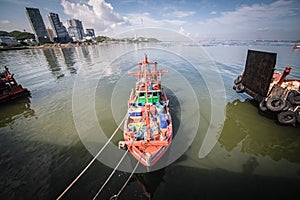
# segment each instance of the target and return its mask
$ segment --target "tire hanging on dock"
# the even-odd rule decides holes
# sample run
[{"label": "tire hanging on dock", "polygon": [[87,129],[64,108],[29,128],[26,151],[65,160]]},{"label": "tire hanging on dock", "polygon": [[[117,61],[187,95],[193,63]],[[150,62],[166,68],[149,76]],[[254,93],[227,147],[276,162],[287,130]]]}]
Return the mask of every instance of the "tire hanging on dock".
[{"label": "tire hanging on dock", "polygon": [[242,79],[242,75],[239,75],[234,81],[235,86],[236,85],[240,83],[241,83]]},{"label": "tire hanging on dock", "polygon": [[287,98],[290,103],[291,101],[291,104],[296,105],[300,105],[300,92],[295,90],[291,90],[289,93]]},{"label": "tire hanging on dock", "polygon": [[266,103],[265,99],[266,100],[265,96],[259,104],[259,109],[264,112],[267,111]]},{"label": "tire hanging on dock", "polygon": [[244,92],[245,88],[245,86],[241,83],[240,83],[236,85],[236,92],[238,93],[240,93]]},{"label": "tire hanging on dock", "polygon": [[278,121],[282,124],[295,124],[297,120],[296,112],[295,114],[293,111],[292,111],[286,111],[279,113],[277,116]]},{"label": "tire hanging on dock", "polygon": [[286,101],[281,97],[272,97],[268,99],[266,103],[266,107],[270,110],[274,112],[279,112],[283,110],[286,106]]},{"label": "tire hanging on dock", "polygon": [[282,111],[287,111],[292,108],[293,108],[292,104],[288,101],[286,101],[286,105],[283,109]]},{"label": "tire hanging on dock", "polygon": [[296,114],[297,121],[300,125],[300,113],[298,113],[299,114]]}]

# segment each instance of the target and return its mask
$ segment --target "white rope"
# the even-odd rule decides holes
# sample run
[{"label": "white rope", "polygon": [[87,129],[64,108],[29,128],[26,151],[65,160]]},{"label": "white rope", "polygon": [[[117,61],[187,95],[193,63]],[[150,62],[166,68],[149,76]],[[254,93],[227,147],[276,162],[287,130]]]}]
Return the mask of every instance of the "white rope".
[{"label": "white rope", "polygon": [[110,199],[111,200],[119,198],[118,197],[126,186],[134,173],[139,165],[140,161],[139,159],[135,167],[126,181],[122,187],[117,194],[112,196]]},{"label": "white rope", "polygon": [[119,166],[125,157],[129,150],[127,149],[126,151],[120,160],[117,165],[111,173],[110,175],[101,187],[94,197],[93,200],[95,200],[97,197],[101,192],[105,186],[111,178],[115,172],[116,170]]},{"label": "white rope", "polygon": [[82,171],[71,183],[60,195],[56,200],[57,200],[61,199],[64,194],[72,187],[75,183],[85,172],[97,158],[102,152],[109,143],[123,123],[127,115],[125,115],[122,121],[115,131],[111,136],[109,139],[96,155],[90,162]]},{"label": "white rope", "polygon": [[135,167],[131,173],[127,180],[123,186],[119,191],[117,195],[118,197],[122,191],[128,183],[134,173],[138,166],[140,162],[141,161],[138,161]]}]

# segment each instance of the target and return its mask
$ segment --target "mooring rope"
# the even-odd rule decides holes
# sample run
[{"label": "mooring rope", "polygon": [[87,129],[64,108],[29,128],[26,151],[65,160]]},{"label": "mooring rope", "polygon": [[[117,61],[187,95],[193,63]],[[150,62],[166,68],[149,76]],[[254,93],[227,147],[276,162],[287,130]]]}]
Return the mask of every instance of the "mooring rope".
[{"label": "mooring rope", "polygon": [[126,152],[125,152],[120,160],[117,165],[106,180],[99,190],[94,197],[93,200],[95,200],[97,197],[101,192],[105,186],[111,178],[121,163],[125,157],[129,150],[127,148]]},{"label": "mooring rope", "polygon": [[139,165],[140,161],[139,159],[135,167],[128,178],[127,179],[123,186],[122,187],[117,194],[112,196],[110,199],[111,200],[119,198],[118,197],[126,186],[134,173]]},{"label": "mooring rope", "polygon": [[122,121],[114,132],[109,139],[105,144],[99,151],[96,155],[90,162],[82,171],[71,183],[58,197],[56,200],[58,200],[62,198],[63,196],[75,183],[87,170],[91,165],[97,158],[102,152],[112,139],[119,129],[123,123],[126,118],[127,115],[125,115]]}]

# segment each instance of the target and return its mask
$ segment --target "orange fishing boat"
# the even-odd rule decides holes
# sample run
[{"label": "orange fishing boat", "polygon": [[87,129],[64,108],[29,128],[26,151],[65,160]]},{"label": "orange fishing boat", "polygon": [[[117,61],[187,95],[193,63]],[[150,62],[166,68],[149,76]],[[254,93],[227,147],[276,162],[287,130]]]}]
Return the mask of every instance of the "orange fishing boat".
[{"label": "orange fishing boat", "polygon": [[138,72],[128,72],[137,78],[136,87],[132,89],[128,103],[128,108],[127,117],[124,123],[124,133],[123,131],[124,141],[119,141],[119,148],[127,148],[130,152],[139,162],[148,167],[152,166],[164,155],[171,143],[173,132],[171,115],[169,111],[169,100],[164,89],[161,85],[161,76],[168,72],[163,70],[157,71],[157,62],[148,62],[146,54],[144,60],[138,64],[139,70]]},{"label": "orange fishing boat", "polygon": [[6,77],[4,73],[1,73],[0,76],[0,104],[1,104],[13,101],[18,99],[21,98],[30,96],[30,92],[27,88],[23,88],[22,85],[17,83],[13,76],[13,74]]}]

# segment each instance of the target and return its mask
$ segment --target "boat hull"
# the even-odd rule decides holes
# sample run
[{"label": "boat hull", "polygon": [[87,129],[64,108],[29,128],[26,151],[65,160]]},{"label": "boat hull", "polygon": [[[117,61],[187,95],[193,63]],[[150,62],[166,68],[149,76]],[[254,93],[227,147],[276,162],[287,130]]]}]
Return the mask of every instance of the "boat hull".
[{"label": "boat hull", "polygon": [[[128,121],[131,121],[130,117],[125,121],[124,130],[124,141],[122,145],[120,146],[125,147],[127,147],[129,151],[136,159],[137,160],[145,166],[147,167],[154,166],[157,162],[165,153],[168,149],[171,144],[172,140],[172,134],[173,132],[171,123],[165,132],[165,138],[161,138],[161,135],[157,134],[155,134],[151,135],[151,140],[143,140],[145,139],[137,140],[137,138],[133,132],[128,129]],[[171,120],[171,116],[169,116],[170,122]]]},{"label": "boat hull", "polygon": [[0,95],[0,104],[1,104],[17,100],[21,98],[27,97],[30,96],[30,91],[26,88],[24,88],[20,85],[19,85],[12,87],[12,90],[10,92],[6,91],[2,91]]}]

